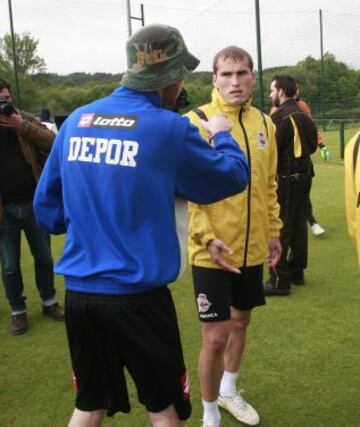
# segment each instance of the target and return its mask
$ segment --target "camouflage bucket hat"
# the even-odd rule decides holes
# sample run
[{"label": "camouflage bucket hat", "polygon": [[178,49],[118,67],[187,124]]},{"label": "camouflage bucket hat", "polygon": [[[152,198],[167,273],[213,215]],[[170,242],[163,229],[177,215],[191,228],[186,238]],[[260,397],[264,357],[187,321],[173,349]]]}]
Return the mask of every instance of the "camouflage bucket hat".
[{"label": "camouflage bucket hat", "polygon": [[180,32],[176,28],[164,25],[150,25],[141,29],[132,36],[128,41],[126,46],[127,54],[127,61],[128,69],[121,82],[122,85],[133,89],[146,92],[158,90],[184,78],[197,67],[200,61],[195,57],[189,53]]}]

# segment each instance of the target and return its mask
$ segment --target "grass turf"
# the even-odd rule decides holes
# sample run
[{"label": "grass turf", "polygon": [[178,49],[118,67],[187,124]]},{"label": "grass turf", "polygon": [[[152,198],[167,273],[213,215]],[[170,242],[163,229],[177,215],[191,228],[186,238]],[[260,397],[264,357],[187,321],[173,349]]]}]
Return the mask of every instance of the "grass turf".
[{"label": "grass turf", "polygon": [[[239,375],[239,387],[245,389],[245,397],[260,411],[262,427],[360,427],[359,391],[360,387],[359,363],[360,345],[359,334],[360,278],[355,251],[347,235],[344,210],[343,167],[339,154],[339,131],[324,132],[324,138],[331,151],[329,163],[321,163],[318,153],[314,155],[316,174],[313,185],[312,196],[315,216],[327,232],[317,238],[309,234],[309,267],[306,273],[306,286],[294,287],[291,296],[268,298],[266,306],[255,310],[248,334],[248,342]],[[23,243],[22,265],[30,326],[29,331],[21,336],[10,336],[8,329],[10,315],[3,288],[0,289],[0,427],[61,427],[65,425],[72,411],[74,395],[64,325],[42,317],[40,303],[34,283],[32,260],[27,245]],[[188,270],[179,282],[171,286],[177,308],[187,366],[190,374],[193,414],[186,425],[192,427],[200,426],[201,408],[196,368],[200,344],[200,328],[196,316],[190,275]],[[119,414],[104,421],[104,426],[140,427],[149,425],[148,417],[144,409],[138,404],[134,387],[129,379],[132,411],[130,415]],[[52,239],[54,259],[60,256],[63,238]],[[240,425],[223,411],[223,427]],[[59,300],[63,300],[62,278],[56,277]],[[347,129],[346,140],[357,130]]]}]

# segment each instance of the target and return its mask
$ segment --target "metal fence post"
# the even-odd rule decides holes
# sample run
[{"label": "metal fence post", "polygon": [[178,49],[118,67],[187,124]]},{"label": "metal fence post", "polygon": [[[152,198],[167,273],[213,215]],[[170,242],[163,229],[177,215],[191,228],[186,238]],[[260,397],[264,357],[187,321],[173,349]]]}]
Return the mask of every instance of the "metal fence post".
[{"label": "metal fence post", "polygon": [[343,159],[344,159],[344,155],[345,139],[345,121],[341,120],[340,123],[340,158]]},{"label": "metal fence post", "polygon": [[320,26],[320,40],[321,62],[321,101],[322,109],[323,127],[323,131],[326,131],[325,109],[325,67],[324,63],[323,42],[323,24],[322,15],[322,11],[320,8],[319,12]]},{"label": "metal fence post", "polygon": [[257,47],[258,61],[258,72],[259,92],[259,96],[260,110],[264,112],[264,100],[263,77],[262,60],[261,45],[261,40],[260,19],[260,15],[259,0],[255,0],[256,22]]}]

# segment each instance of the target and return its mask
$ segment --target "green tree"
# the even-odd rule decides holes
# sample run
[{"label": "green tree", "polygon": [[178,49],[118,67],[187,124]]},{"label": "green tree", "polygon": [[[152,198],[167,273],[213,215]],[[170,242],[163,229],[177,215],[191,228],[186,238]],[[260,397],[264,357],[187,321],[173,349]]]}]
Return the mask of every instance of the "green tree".
[{"label": "green tree", "polygon": [[[28,31],[21,34],[15,33],[15,40],[16,56],[18,71],[19,73],[32,75],[36,73],[41,73],[46,71],[46,65],[44,59],[37,54],[37,51],[39,40],[35,39]],[[6,69],[13,69],[13,60],[12,39],[10,34],[5,34],[4,38],[0,38],[0,65]]]},{"label": "green tree", "polygon": [[[355,118],[359,117],[360,111],[359,105],[360,95],[360,71],[349,68],[345,63],[336,60],[335,56],[327,51],[324,56],[324,80],[322,83],[321,60],[309,56],[292,66],[264,70],[264,77],[265,87],[269,88],[271,81],[276,74],[288,74],[295,78],[300,84],[300,96],[309,104],[316,119],[322,117],[322,85],[324,89],[324,102],[326,117],[335,118]],[[270,107],[270,102],[266,98],[268,107]]]}]

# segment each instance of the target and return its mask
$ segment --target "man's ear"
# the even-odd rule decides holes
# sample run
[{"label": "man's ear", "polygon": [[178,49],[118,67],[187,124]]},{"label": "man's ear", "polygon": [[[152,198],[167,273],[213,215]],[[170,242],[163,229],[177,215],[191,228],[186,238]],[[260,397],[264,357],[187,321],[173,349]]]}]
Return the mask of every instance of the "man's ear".
[{"label": "man's ear", "polygon": [[255,70],[253,70],[252,73],[252,84],[253,86],[256,82],[257,78],[257,74]]}]

